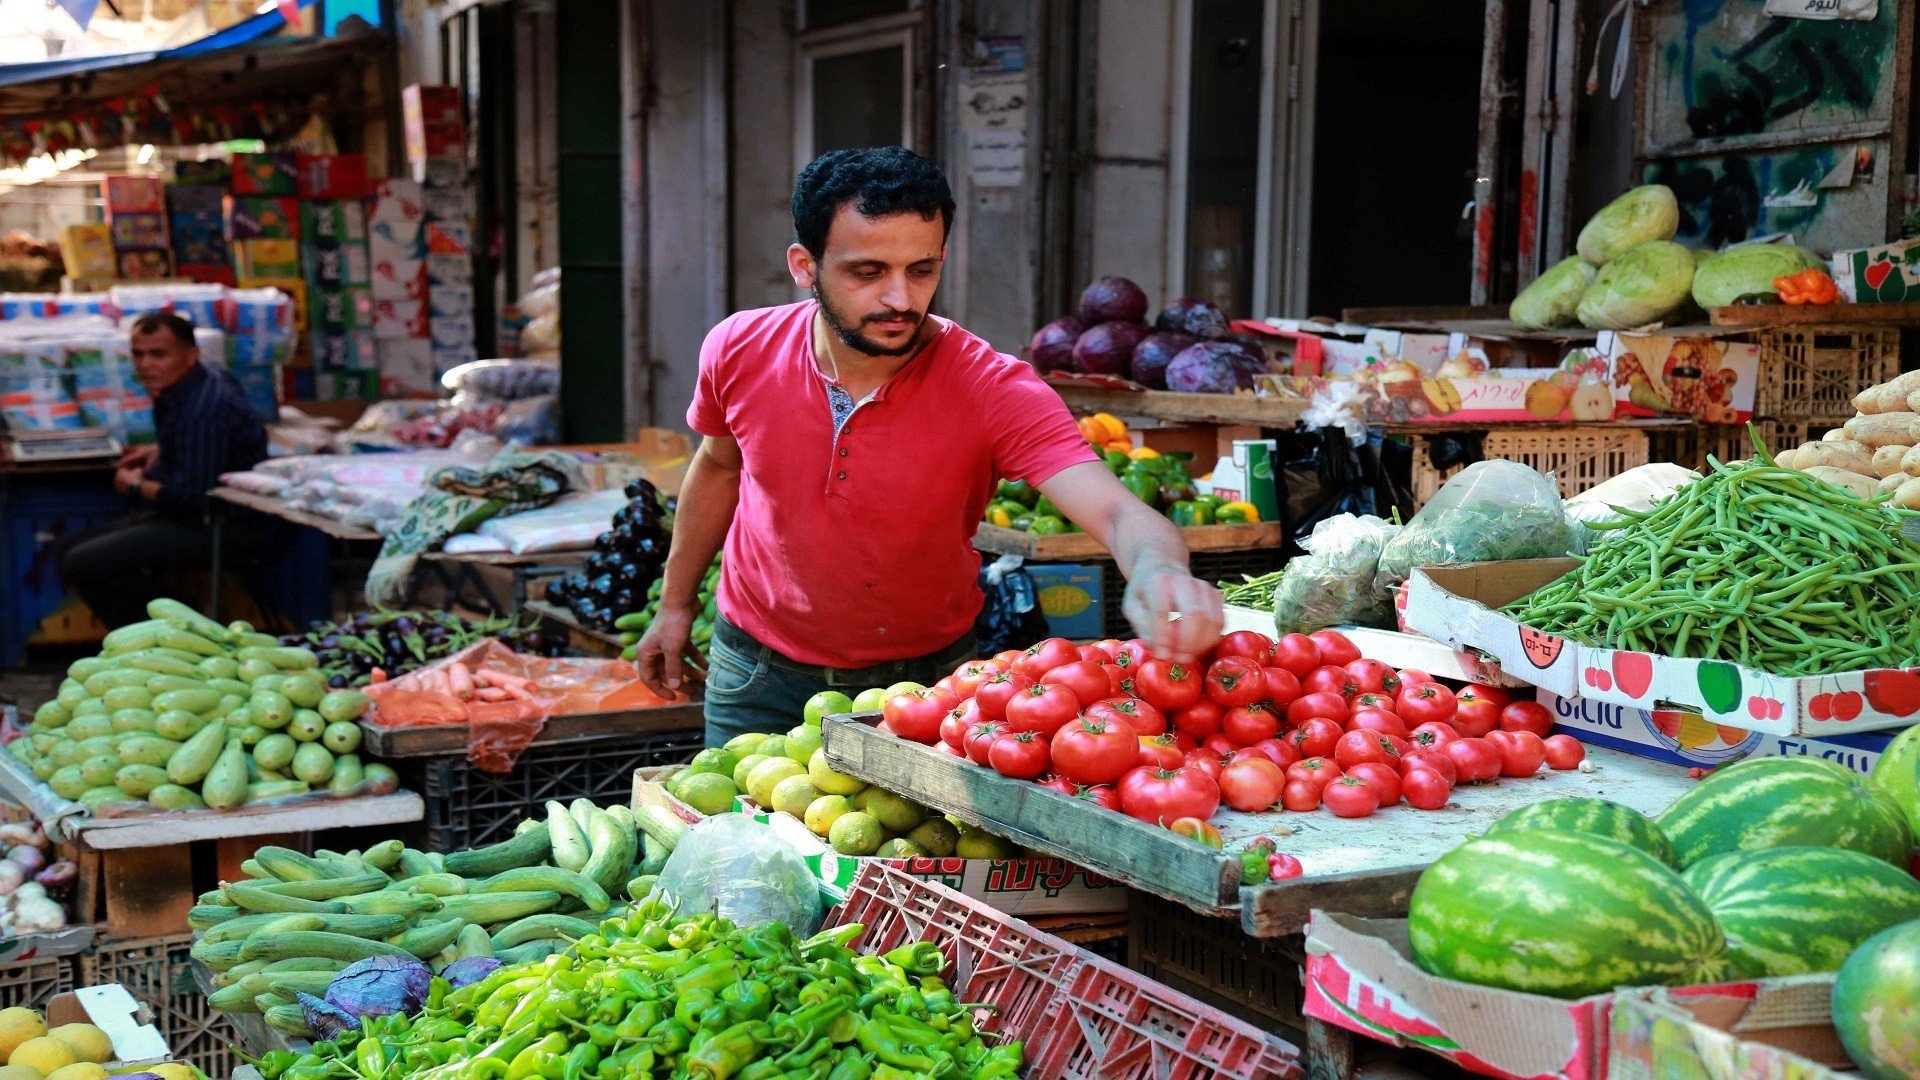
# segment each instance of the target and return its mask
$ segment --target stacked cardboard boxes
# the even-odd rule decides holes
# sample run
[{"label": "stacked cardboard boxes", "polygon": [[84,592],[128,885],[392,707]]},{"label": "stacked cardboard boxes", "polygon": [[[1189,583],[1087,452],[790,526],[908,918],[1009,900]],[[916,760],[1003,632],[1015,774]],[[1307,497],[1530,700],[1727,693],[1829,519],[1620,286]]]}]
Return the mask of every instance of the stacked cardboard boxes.
[{"label": "stacked cardboard boxes", "polygon": [[459,88],[415,85],[403,90],[403,111],[410,168],[419,184],[423,217],[419,248],[424,254],[427,283],[425,314],[434,376],[477,358],[471,224],[471,199],[465,158],[466,136]]},{"label": "stacked cardboard boxes", "polygon": [[437,390],[427,312],[428,281],[426,264],[424,191],[418,180],[383,180],[376,184],[369,211],[368,229],[374,328],[383,395],[431,395]]},{"label": "stacked cardboard boxes", "polygon": [[165,278],[173,275],[172,255],[168,232],[165,184],[159,178],[129,176],[109,176],[103,182],[109,236],[115,257],[116,276],[126,280]]}]

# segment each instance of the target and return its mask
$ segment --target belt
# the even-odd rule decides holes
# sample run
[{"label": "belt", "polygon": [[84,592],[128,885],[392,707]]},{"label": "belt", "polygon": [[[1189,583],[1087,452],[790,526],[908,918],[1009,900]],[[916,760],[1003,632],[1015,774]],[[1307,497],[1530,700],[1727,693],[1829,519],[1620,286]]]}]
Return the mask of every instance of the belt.
[{"label": "belt", "polygon": [[792,659],[765,645],[721,616],[715,616],[713,638],[734,651],[750,657],[761,656],[770,664],[787,671],[819,680],[832,687],[882,687],[905,680],[930,682],[974,656],[976,645],[975,635],[970,631],[952,644],[932,654],[855,669],[837,668],[803,663]]}]

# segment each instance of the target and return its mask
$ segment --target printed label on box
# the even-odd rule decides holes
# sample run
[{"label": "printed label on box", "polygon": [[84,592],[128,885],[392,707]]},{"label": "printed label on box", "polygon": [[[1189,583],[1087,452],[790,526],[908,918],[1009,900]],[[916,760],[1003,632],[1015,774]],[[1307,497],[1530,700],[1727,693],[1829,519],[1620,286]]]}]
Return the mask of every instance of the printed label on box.
[{"label": "printed label on box", "polygon": [[115,175],[104,178],[104,200],[110,213],[158,213],[165,211],[165,183],[157,178],[126,175]]},{"label": "printed label on box", "polygon": [[436,286],[447,284],[471,284],[473,270],[471,257],[466,255],[451,256],[443,255],[429,255],[426,261],[427,275],[430,284]]},{"label": "printed label on box", "polygon": [[295,196],[298,191],[295,156],[292,152],[277,151],[258,154],[234,154],[232,184],[235,195]]},{"label": "printed label on box", "polygon": [[231,231],[233,240],[261,239],[298,239],[300,213],[297,199],[249,196],[233,198]]},{"label": "printed label on box", "polygon": [[373,263],[390,262],[419,262],[423,268],[426,251],[424,228],[419,222],[408,223],[376,220],[370,225],[367,249]]},{"label": "printed label on box", "polygon": [[165,215],[160,213],[116,213],[109,222],[113,246],[118,251],[137,251],[160,250],[168,247],[168,237]]},{"label": "printed label on box", "polygon": [[470,191],[463,187],[441,188],[424,191],[424,207],[427,220],[437,222],[457,222],[465,225],[471,216]]},{"label": "printed label on box", "polygon": [[380,362],[380,384],[382,392],[389,395],[412,394],[435,395],[439,390],[434,365],[434,353],[430,341],[422,337],[414,339],[387,339],[378,342]]},{"label": "printed label on box", "polygon": [[1026,568],[1034,583],[1037,601],[1046,618],[1051,635],[1074,639],[1097,638],[1103,636],[1104,618],[1103,592],[1104,574],[1102,567],[1092,565],[1028,563]]},{"label": "printed label on box", "polygon": [[234,246],[234,256],[239,278],[279,279],[296,278],[300,275],[300,254],[297,242],[286,239],[256,239],[237,242]]},{"label": "printed label on box", "polygon": [[478,356],[475,346],[470,342],[462,346],[444,347],[437,345],[432,346],[434,369],[437,377],[459,366],[476,361]]},{"label": "printed label on box", "polygon": [[190,214],[204,215],[219,223],[224,219],[225,191],[220,187],[177,184],[166,188],[166,200],[168,211],[176,216]]},{"label": "printed label on box", "polygon": [[475,339],[475,327],[472,318],[429,318],[430,337],[436,347],[445,348],[472,347]]},{"label": "printed label on box", "polygon": [[429,310],[434,319],[470,319],[474,312],[474,289],[469,285],[449,285],[433,286],[429,298]]},{"label": "printed label on box", "polygon": [[425,260],[404,261],[375,259],[370,274],[373,293],[377,299],[396,300],[423,300],[429,295]]},{"label": "printed label on box", "polygon": [[1920,237],[1860,249],[1835,252],[1830,261],[1832,275],[1844,301],[1862,303],[1891,303],[1920,301]]},{"label": "printed label on box", "polygon": [[434,158],[427,160],[415,160],[409,163],[413,178],[427,188],[464,188],[467,183],[467,162],[463,159]]},{"label": "printed label on box", "polygon": [[116,268],[116,257],[113,250],[110,226],[104,222],[69,225],[62,230],[60,244],[64,269],[68,276],[82,279],[112,277]]},{"label": "printed label on box", "polygon": [[464,222],[448,221],[430,221],[425,225],[425,239],[428,256],[465,256],[470,255],[472,247],[470,234]]},{"label": "printed label on box", "polygon": [[356,153],[336,154],[313,154],[301,153],[296,156],[297,183],[301,197],[320,199],[359,199],[366,196],[369,188],[366,155]]},{"label": "printed label on box", "polygon": [[1596,346],[1606,357],[1619,415],[1630,417],[1685,416],[1710,424],[1743,424],[1751,419],[1759,368],[1759,345],[1712,337],[1602,332]]},{"label": "printed label on box", "polygon": [[388,339],[429,338],[429,325],[425,302],[415,300],[388,300],[376,299],[374,307],[374,329],[377,338]]},{"label": "printed label on box", "polygon": [[316,329],[328,331],[362,329],[371,329],[373,325],[373,301],[370,289],[365,287],[315,290],[312,294],[310,316]]},{"label": "printed label on box", "polygon": [[1662,703],[1650,710],[1583,698],[1563,697],[1542,690],[1538,701],[1552,712],[1559,729],[1585,742],[1684,767],[1713,768],[1749,757],[1810,756],[1833,761],[1861,774],[1868,773],[1895,735],[1887,732],[1872,732],[1816,738],[1773,735],[1708,722],[1695,710]]}]

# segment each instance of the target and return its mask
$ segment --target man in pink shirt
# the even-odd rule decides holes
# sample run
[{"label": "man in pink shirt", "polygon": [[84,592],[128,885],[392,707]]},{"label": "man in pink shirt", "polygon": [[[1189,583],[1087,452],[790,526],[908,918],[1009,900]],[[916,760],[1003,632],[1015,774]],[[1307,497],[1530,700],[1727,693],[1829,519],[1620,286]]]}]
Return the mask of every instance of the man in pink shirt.
[{"label": "man in pink shirt", "polygon": [[908,679],[930,684],[973,655],[972,627],[982,604],[972,535],[998,479],[1025,479],[1111,552],[1128,581],[1124,611],[1155,653],[1190,660],[1217,641],[1223,616],[1220,594],[1191,575],[1180,531],[1123,487],[1084,441],[1060,398],[1025,364],[928,310],[940,279],[955,204],[943,173],[931,161],[899,147],[829,152],[802,169],[791,201],[797,240],[787,251],[788,271],[813,300],[734,314],[708,333],[687,423],[703,437],[681,489],[659,612],[636,651],[639,671],[657,690],[680,688],[691,670],[689,638],[701,578],[724,542],[724,565],[706,678],[707,743],[716,746],[746,731],[784,731],[797,723],[805,700],[825,688],[861,689]]}]

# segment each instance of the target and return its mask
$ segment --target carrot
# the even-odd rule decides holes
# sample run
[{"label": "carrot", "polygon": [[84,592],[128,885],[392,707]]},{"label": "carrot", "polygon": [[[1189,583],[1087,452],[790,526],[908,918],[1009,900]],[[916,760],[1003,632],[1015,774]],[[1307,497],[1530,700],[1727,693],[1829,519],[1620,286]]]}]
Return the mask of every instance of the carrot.
[{"label": "carrot", "polygon": [[455,662],[447,670],[450,688],[454,696],[462,698],[469,698],[473,696],[475,688],[475,680],[473,675],[464,664]]},{"label": "carrot", "polygon": [[388,675],[382,668],[376,667],[371,670],[370,677],[370,684],[378,684],[388,682]]},{"label": "carrot", "polygon": [[510,696],[507,691],[501,688],[490,686],[484,686],[476,689],[473,694],[477,700],[485,702],[502,702],[508,700]]},{"label": "carrot", "polygon": [[488,674],[493,685],[509,689],[518,689],[524,692],[530,692],[532,684],[531,679],[502,672],[489,670]]}]

